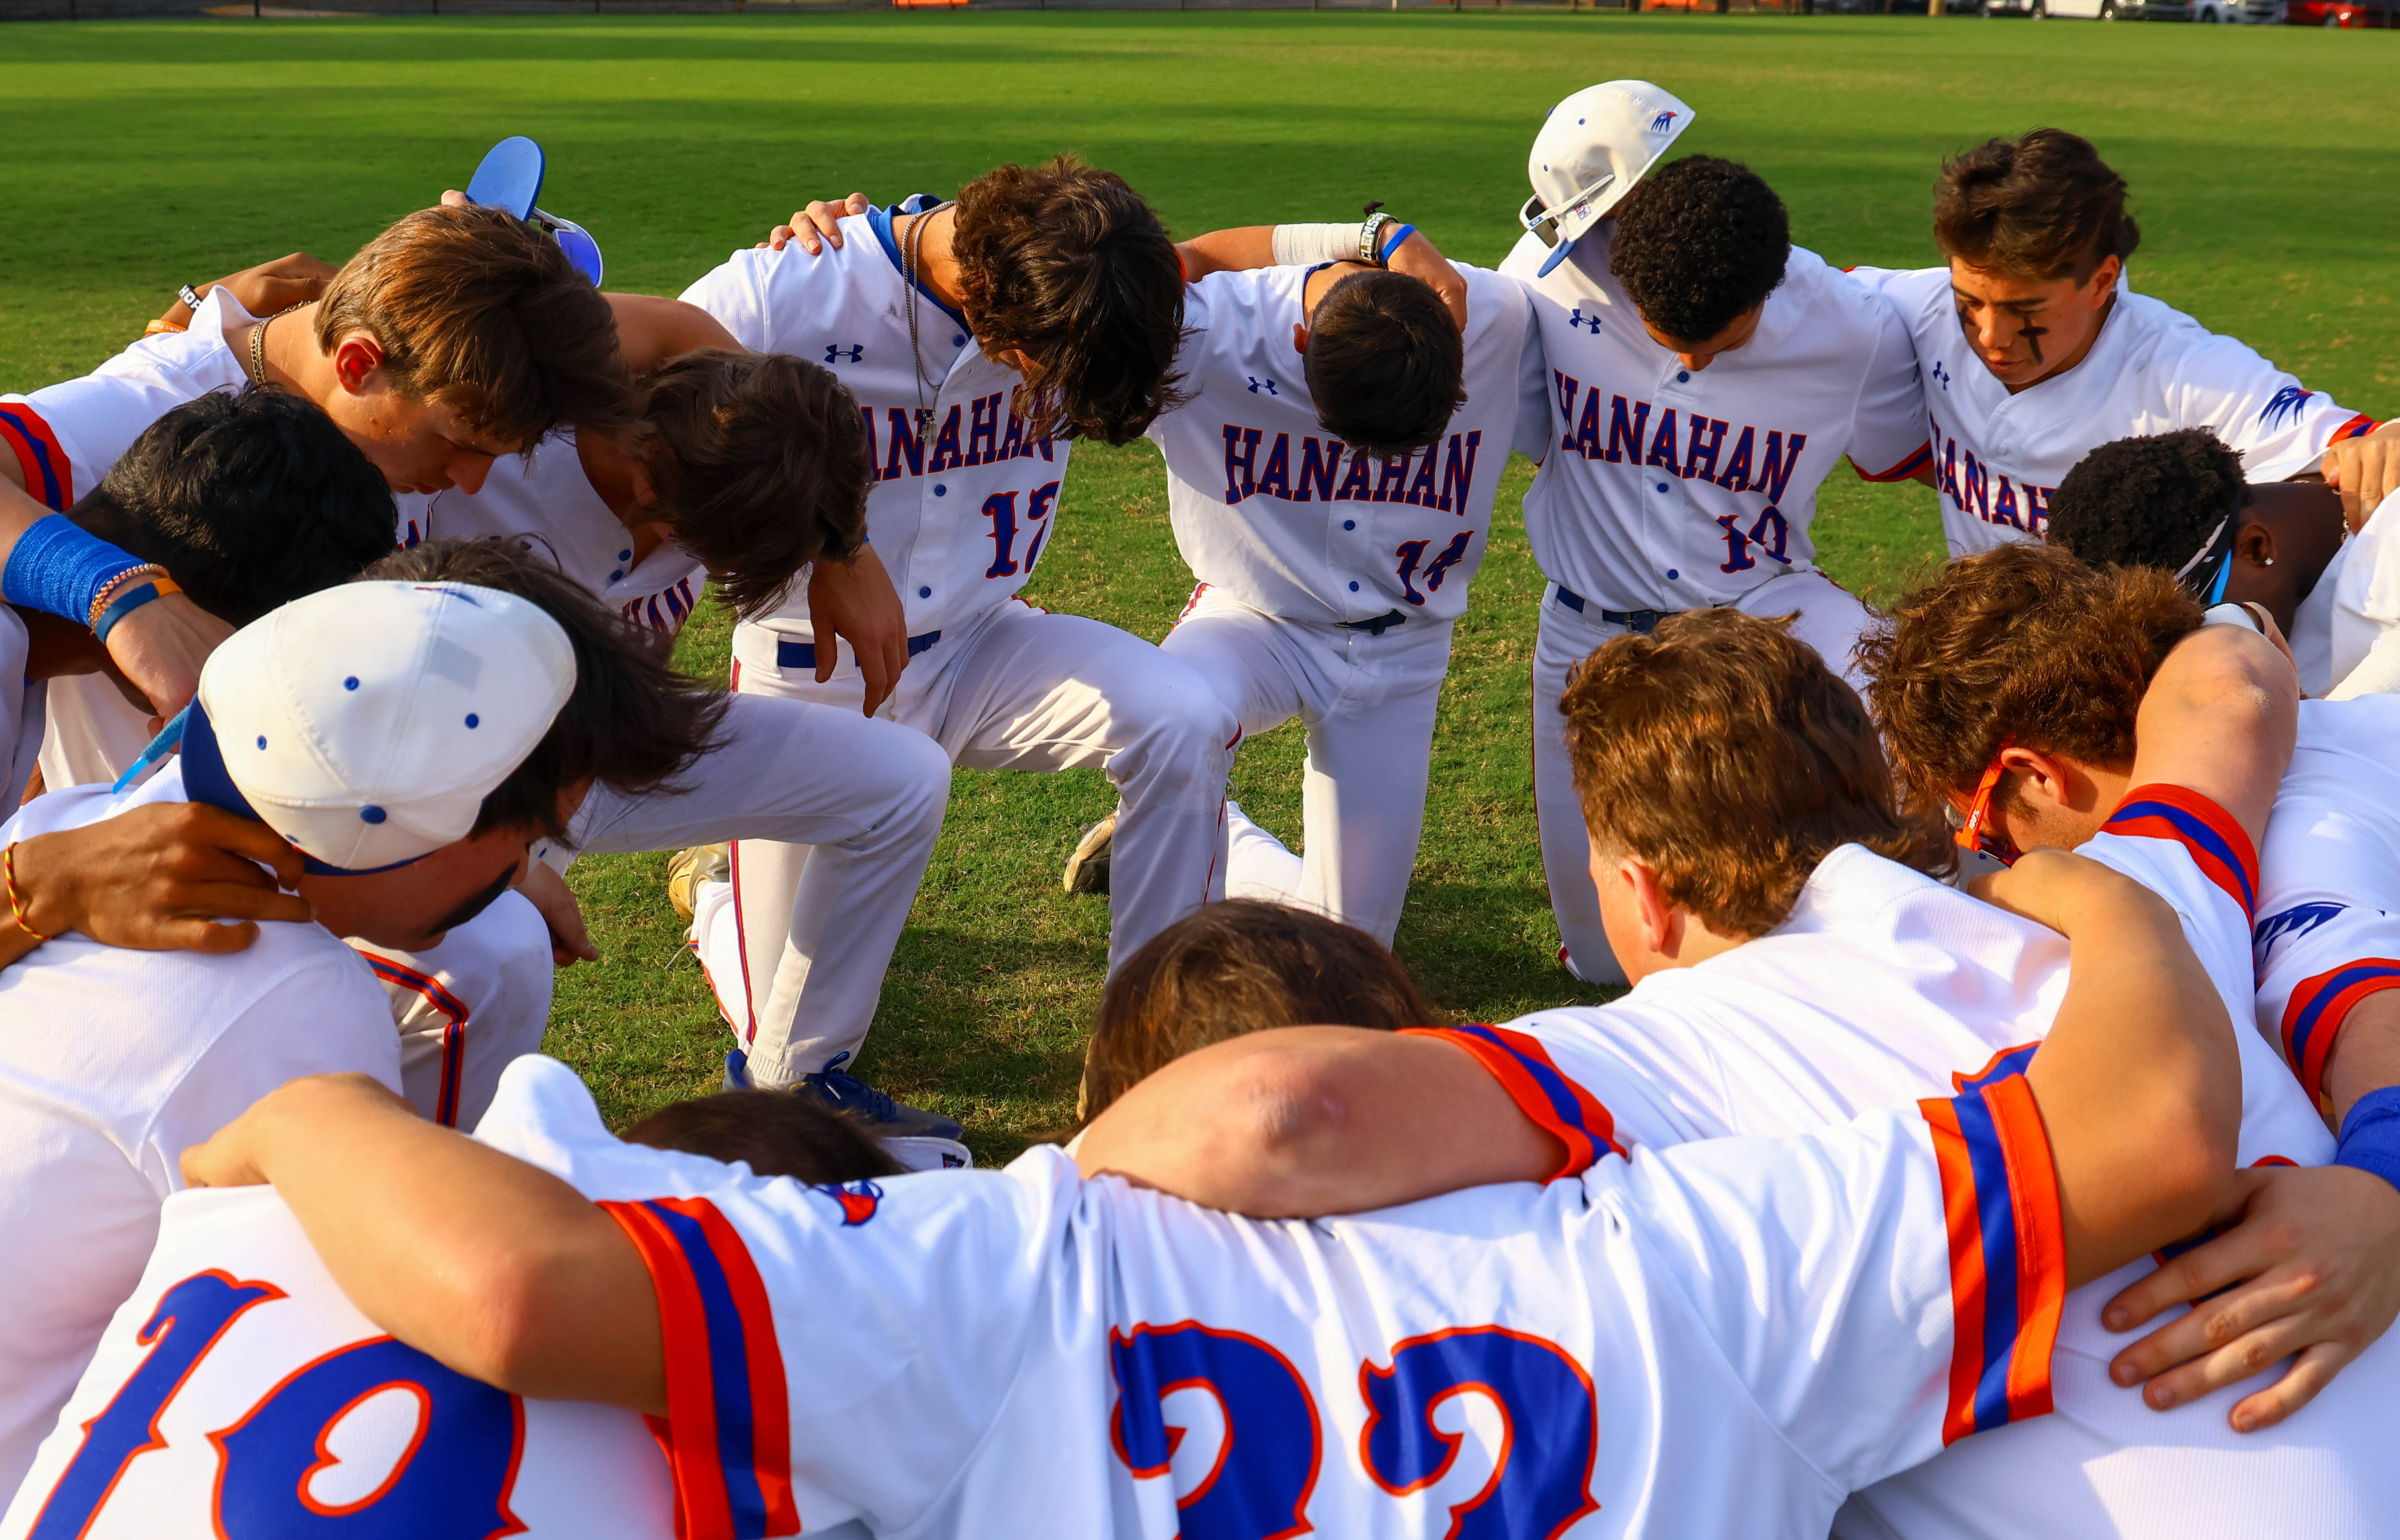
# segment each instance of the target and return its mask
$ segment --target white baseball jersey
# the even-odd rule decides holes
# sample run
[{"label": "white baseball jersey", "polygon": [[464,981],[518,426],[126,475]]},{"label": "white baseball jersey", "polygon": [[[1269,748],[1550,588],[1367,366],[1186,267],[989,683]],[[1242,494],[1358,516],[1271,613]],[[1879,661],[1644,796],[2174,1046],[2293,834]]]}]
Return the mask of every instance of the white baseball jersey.
[{"label": "white baseball jersey", "polygon": [[673,1422],[667,1438],[689,1533],[791,1535],[855,1514],[877,1533],[956,1537],[1240,1535],[1822,1536],[1844,1492],[1931,1456],[1948,1439],[2042,1411],[2063,1261],[2048,1146],[2022,1076],[1790,1141],[1719,1141],[1599,1164],[1572,1180],[1478,1189],[1384,1212],[1315,1221],[1242,1220],[1107,1178],[1084,1181],[1063,1151],[1037,1147],[1001,1173],[929,1173],[836,1187],[737,1180],[695,1198],[607,1206],[642,1249],[661,1300]]},{"label": "white baseball jersey", "polygon": [[[2048,1030],[2067,983],[2065,939],[1852,845],[1820,862],[1785,925],[1717,959],[1652,975],[1617,1002],[1445,1034],[1479,1056],[1580,1160],[1613,1139],[1635,1147],[1732,1134],[1785,1134],[2018,1070]],[[2149,1269],[2136,1262],[2068,1295],[2057,1342],[2056,1416],[2009,1429],[1861,1492],[1837,1529],[1844,1535],[2030,1537],[2096,1533],[2167,1538],[2226,1531],[2225,1513],[2272,1516],[2264,1532],[2366,1537],[2378,1501],[2400,1500],[2400,1476],[2368,1452],[2392,1420],[2388,1374],[2346,1374],[2335,1407],[2257,1435],[2235,1435],[2226,1423],[2231,1402],[2261,1387],[2257,1379],[2162,1414],[2107,1379],[2107,1361],[2134,1339],[2101,1328],[2100,1306]],[[2247,934],[2257,866],[2247,836],[2220,808],[2179,787],[2137,787],[2081,853],[2134,877],[2172,903],[2238,1025],[2252,987]],[[2239,1157],[2245,1164],[2324,1164],[2333,1139],[2257,1034],[2237,1030],[2244,1095]],[[2379,1364],[2400,1366],[2398,1344],[2374,1349]]]},{"label": "white baseball jersey", "polygon": [[[186,332],[143,337],[89,375],[22,395],[0,395],[0,440],[15,452],[28,492],[52,510],[62,511],[94,488],[131,443],[163,414],[213,390],[239,390],[249,382],[243,361],[225,341],[224,329],[255,320],[222,284],[211,290]],[[60,678],[49,692],[48,729],[40,761],[46,785],[54,788],[111,780],[129,766],[150,738],[146,715],[125,702],[105,677],[95,675]]]},{"label": "white baseball jersey", "polygon": [[1542,573],[1585,602],[1608,609],[1675,611],[1729,604],[1766,579],[1813,568],[1812,525],[1818,487],[1845,454],[1868,480],[1902,480],[1922,465],[1925,442],[1909,339],[1873,294],[1804,249],[1792,249],[1782,283],[1768,296],[1754,337],[1695,374],[1646,334],[1637,308],[1607,268],[1614,222],[1602,222],[1547,277],[1535,276],[1549,249],[1527,235],[1500,267],[1530,286],[1550,375],[1554,439],[1523,506],[1528,535]]},{"label": "white baseball jersey", "polygon": [[2400,491],[2378,504],[2359,531],[2345,541],[2297,613],[2292,639],[2296,659],[2303,657],[2303,638],[2314,645],[2321,628],[2325,658],[2322,686],[2311,684],[2310,670],[2303,668],[2303,687],[2320,697],[2345,679],[2383,637],[2400,627]]},{"label": "white baseball jersey", "polygon": [[45,729],[47,685],[27,678],[31,640],[24,621],[13,606],[0,604],[0,796],[5,796],[0,807],[14,808],[21,801],[37,761]]},{"label": "white baseball jersey", "polygon": [[2298,742],[2270,816],[2262,854],[2261,917],[2256,929],[2257,1020],[2260,1031],[2282,1048],[2308,1097],[2329,1109],[2323,1075],[2348,1013],[2367,995],[2400,987],[2400,696],[2366,695],[2345,702],[2302,702]]},{"label": "white baseball jersey", "polygon": [[593,488],[581,463],[573,429],[560,429],[539,443],[528,456],[504,456],[495,461],[480,490],[470,495],[455,486],[436,494],[402,494],[397,497],[401,545],[450,537],[526,537],[567,576],[637,625],[670,635],[678,631],[706,588],[706,567],[670,538],[637,561],[634,535]]},{"label": "white baseball jersey", "polygon": [[[178,1163],[183,1149],[207,1138],[267,1091],[300,1074],[364,1071],[399,1089],[398,1047],[385,997],[356,953],[315,923],[268,922],[247,950],[225,955],[110,948],[74,933],[48,942],[0,975],[0,1221],[12,1240],[0,1250],[0,1491],[14,1490],[116,1306],[133,1289],[153,1244],[160,1203],[182,1185]],[[182,799],[181,764],[172,762],[139,789],[113,797],[102,787],[56,791],[35,799],[0,828],[0,843],[96,821],[142,803]]]},{"label": "white baseball jersey", "polygon": [[[915,297],[916,349],[911,356],[908,296],[887,209],[842,220],[843,247],[812,257],[795,243],[782,251],[741,250],[680,296],[710,312],[746,349],[793,354],[833,369],[858,400],[879,470],[867,505],[867,532],[904,604],[911,641],[955,630],[1016,593],[1029,579],[1050,535],[1070,443],[1033,436],[1010,404],[1023,376],[983,354],[961,317],[920,290]],[[804,585],[797,585],[783,606],[758,624],[803,643],[812,638]]]},{"label": "white baseball jersey", "polygon": [[[640,1416],[619,1409],[516,1397],[469,1379],[395,1342],[348,1302],[277,1192],[264,1187],[184,1192],[166,1201],[147,1271],[116,1315],[0,1526],[4,1540],[75,1535],[93,1540],[200,1540],[308,1533],[335,1520],[343,1534],[412,1540],[465,1540],[518,1533],[538,1540],[675,1540],[675,1492],[661,1449]],[[611,1182],[604,1132],[588,1094],[562,1064],[530,1057],[511,1067],[477,1138],[542,1166],[561,1134],[585,1152],[579,1173],[587,1196],[656,1196],[721,1185],[730,1168],[702,1158],[625,1149],[633,1186]]]},{"label": "white baseball jersey", "polygon": [[1369,620],[1398,612],[1410,621],[1452,620],[1461,613],[1486,548],[1494,497],[1512,445],[1537,456],[1547,440],[1541,356],[1521,288],[1488,271],[1461,266],[1469,287],[1464,380],[1467,400],[1435,443],[1384,461],[1333,437],[1320,426],[1292,332],[1305,318],[1302,295],[1314,268],[1290,266],[1211,274],[1187,288],[1186,324],[1195,329],[1176,361],[1192,400],[1154,420],[1147,435],[1163,450],[1168,470],[1170,516],[1179,549],[1196,579],[1240,603],[1276,618],[1324,623]]},{"label": "white baseball jersey", "polygon": [[1924,429],[1930,441],[1949,551],[1957,556],[2013,541],[2039,541],[2047,530],[2049,498],[2072,467],[2093,448],[2124,437],[2205,427],[2243,457],[2244,474],[2251,482],[2281,481],[2314,469],[2330,442],[2372,431],[2377,423],[2313,391],[2236,339],[2210,333],[2194,320],[2120,281],[2115,303],[2089,353],[2076,366],[2012,394],[1986,367],[1957,319],[1948,267],[1900,271],[1861,266],[1850,271],[1883,293],[1906,325],[1921,368]]}]

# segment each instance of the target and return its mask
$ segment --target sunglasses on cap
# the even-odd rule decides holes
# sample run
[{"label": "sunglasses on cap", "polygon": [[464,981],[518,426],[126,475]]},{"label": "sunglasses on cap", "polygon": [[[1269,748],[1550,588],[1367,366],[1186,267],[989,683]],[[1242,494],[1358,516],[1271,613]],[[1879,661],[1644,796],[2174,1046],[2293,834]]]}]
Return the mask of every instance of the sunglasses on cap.
[{"label": "sunglasses on cap", "polygon": [[1959,849],[1978,852],[2006,865],[2012,865],[2023,854],[1992,805],[1999,780],[2006,771],[2000,756],[2011,744],[2003,743],[1982,777],[1954,838]]}]

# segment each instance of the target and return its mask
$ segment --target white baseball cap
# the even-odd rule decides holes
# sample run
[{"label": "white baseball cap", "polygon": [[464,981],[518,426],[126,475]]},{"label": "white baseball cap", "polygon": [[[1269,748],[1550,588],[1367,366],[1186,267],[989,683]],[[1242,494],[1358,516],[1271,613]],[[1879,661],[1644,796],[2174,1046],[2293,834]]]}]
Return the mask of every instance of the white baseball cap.
[{"label": "white baseball cap", "polygon": [[1533,144],[1527,164],[1533,194],[1520,210],[1520,224],[1554,248],[1539,271],[1545,276],[1564,260],[1575,240],[1609,213],[1695,118],[1695,111],[1675,96],[1644,80],[1614,80],[1573,93],[1552,108]]},{"label": "white baseball cap", "polygon": [[539,744],[572,691],[577,673],[571,645],[560,624],[536,604],[496,590],[462,584],[368,581],[338,585],[288,604],[237,632],[210,656],[184,724],[180,744],[187,796],[264,822],[302,852],[311,871],[353,874],[403,865],[469,835],[485,798]]}]

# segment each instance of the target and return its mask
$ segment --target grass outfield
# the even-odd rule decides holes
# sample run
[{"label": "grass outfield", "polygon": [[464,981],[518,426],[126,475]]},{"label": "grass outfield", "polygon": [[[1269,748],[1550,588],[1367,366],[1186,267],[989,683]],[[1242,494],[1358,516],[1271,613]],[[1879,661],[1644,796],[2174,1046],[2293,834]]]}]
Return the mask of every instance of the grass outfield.
[{"label": "grass outfield", "polygon": [[[544,203],[592,226],[609,252],[611,286],[672,293],[811,195],[947,190],[995,162],[1072,148],[1129,176],[1180,235],[1225,224],[1341,217],[1385,198],[1456,257],[1495,262],[1512,240],[1527,143],[1550,102],[1598,78],[1647,75],[1688,99],[1699,116],[1678,148],[1745,159],[1780,189],[1799,239],[1837,263],[1928,264],[1930,187],[1940,156],[1983,137],[2054,122],[2092,136],[2134,185],[2145,236],[2138,283],[2378,417],[2400,412],[2392,254],[2400,245],[2389,84],[2400,40],[2378,34],[1925,19],[966,12],[939,14],[9,24],[0,91],[7,235],[0,243],[0,388],[24,389],[86,371],[134,335],[174,289],[298,246],[337,261],[396,215],[462,181],[492,140],[531,132],[552,154]],[[1112,801],[1100,776],[962,773],[861,1068],[897,1095],[966,1119],[986,1159],[1066,1124],[1105,955],[1105,905],[1058,892],[1057,869],[1076,833]],[[1442,710],[1424,846],[1398,947],[1439,1004],[1468,1019],[1496,1019],[1581,994],[1559,969],[1534,841],[1524,741],[1535,575],[1515,513],[1528,468],[1513,466]],[[586,861],[575,874],[606,961],[562,974],[548,1047],[587,1072],[614,1117],[713,1084],[726,1036],[661,892],[662,855]],[[1190,587],[1169,538],[1158,457],[1140,447],[1077,450],[1057,538],[1028,597],[1159,637]],[[1922,488],[1869,489],[1837,471],[1818,525],[1825,566],[1872,599],[1938,552],[1938,521]],[[1289,729],[1246,745],[1234,790],[1254,817],[1297,841],[1299,734]],[[722,677],[727,629],[712,606],[686,637],[689,666]]]}]

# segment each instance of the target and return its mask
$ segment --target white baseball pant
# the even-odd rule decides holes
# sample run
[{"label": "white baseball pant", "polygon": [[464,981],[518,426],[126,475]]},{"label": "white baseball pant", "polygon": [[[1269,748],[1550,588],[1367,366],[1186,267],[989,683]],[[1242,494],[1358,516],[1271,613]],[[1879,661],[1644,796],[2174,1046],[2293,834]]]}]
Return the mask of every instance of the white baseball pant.
[{"label": "white baseball pant", "polygon": [[552,1002],[553,969],[547,923],[524,894],[510,891],[467,925],[453,928],[439,947],[413,953],[351,940],[386,988],[401,1037],[402,1089],[420,1115],[447,1126],[472,1130],[492,1099],[500,1072],[513,1058],[540,1049]]},{"label": "white baseball pant", "polygon": [[[1547,880],[1561,941],[1561,961],[1579,977],[1599,985],[1626,983],[1601,924],[1598,893],[1591,878],[1589,842],[1568,757],[1560,704],[1570,671],[1604,642],[1626,632],[1627,627],[1601,620],[1597,604],[1579,611],[1561,600],[1555,582],[1545,585],[1532,671],[1532,753],[1538,829]],[[1730,607],[1759,617],[1793,616],[1793,634],[1816,649],[1854,689],[1864,690],[1851,653],[1871,615],[1864,605],[1819,571],[1776,576],[1748,592]]]},{"label": "white baseball pant", "polygon": [[[1220,811],[1237,729],[1204,679],[1149,644],[1105,623],[1009,601],[945,634],[912,659],[882,713],[891,730],[909,730],[933,764],[1043,771],[1100,767],[1117,787],[1123,803],[1111,863],[1110,968],[1206,899],[1216,857]],[[792,966],[769,971],[779,940],[799,929],[784,918],[811,899],[825,852],[802,836],[743,838],[734,846],[731,887],[696,913],[693,935],[729,1019],[746,1029],[752,1076],[765,1086],[788,1083],[861,1042],[866,1026],[804,1014],[785,995]],[[744,623],[734,634],[735,687],[743,698],[814,702],[856,720],[864,684],[847,649],[830,680],[818,684],[811,662],[784,666],[775,632]],[[841,918],[845,946],[857,921],[847,903],[826,910]],[[847,754],[825,762],[854,767]]]},{"label": "white baseball pant", "polygon": [[1308,737],[1302,788],[1303,854],[1296,856],[1268,833],[1230,809],[1222,876],[1210,896],[1256,898],[1304,906],[1361,929],[1388,947],[1400,918],[1420,842],[1436,715],[1449,662],[1452,623],[1406,621],[1381,634],[1275,618],[1202,585],[1161,648],[1192,665],[1216,690],[1247,738],[1300,717]]}]

